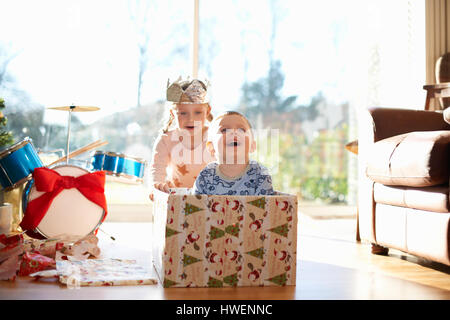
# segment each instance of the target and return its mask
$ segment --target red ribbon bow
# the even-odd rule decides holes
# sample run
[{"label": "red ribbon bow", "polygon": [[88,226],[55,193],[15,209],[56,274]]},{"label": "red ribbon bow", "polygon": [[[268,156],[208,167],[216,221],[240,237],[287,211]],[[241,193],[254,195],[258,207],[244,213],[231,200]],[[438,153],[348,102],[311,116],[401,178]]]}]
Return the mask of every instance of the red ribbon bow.
[{"label": "red ribbon bow", "polygon": [[24,217],[20,225],[23,230],[32,230],[37,227],[47,212],[53,200],[62,190],[66,189],[75,188],[89,200],[104,209],[105,213],[101,222],[106,218],[107,210],[106,199],[104,193],[105,175],[105,171],[98,171],[82,175],[78,177],[68,176],[62,176],[57,172],[51,169],[43,167],[34,169],[33,175],[34,183],[37,191],[46,193],[28,203]]}]

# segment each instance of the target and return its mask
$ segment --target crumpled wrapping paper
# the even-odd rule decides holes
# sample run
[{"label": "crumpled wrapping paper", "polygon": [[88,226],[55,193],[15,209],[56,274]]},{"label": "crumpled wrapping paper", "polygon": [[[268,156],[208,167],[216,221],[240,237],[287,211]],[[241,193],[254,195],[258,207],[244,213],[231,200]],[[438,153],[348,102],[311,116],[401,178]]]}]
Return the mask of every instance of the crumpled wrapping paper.
[{"label": "crumpled wrapping paper", "polygon": [[101,251],[98,245],[98,238],[94,235],[88,235],[83,238],[77,241],[72,245],[63,245],[56,253],[56,260],[74,260],[72,261],[81,260],[85,260],[91,257],[99,258]]},{"label": "crumpled wrapping paper", "polygon": [[16,276],[30,276],[36,279],[56,277],[61,283],[66,284],[68,288],[77,288],[83,286],[111,286],[156,284],[157,282],[149,271],[132,260],[110,259],[99,259],[101,252],[98,246],[98,238],[94,235],[89,235],[73,242],[73,239],[50,239],[42,240],[30,239],[24,240],[22,235],[7,236],[2,234],[0,238],[0,280],[14,280]]},{"label": "crumpled wrapping paper", "polygon": [[24,243],[24,251],[26,252],[35,253],[39,253],[47,257],[54,259],[56,254],[56,251],[59,250],[63,247],[64,243],[63,241],[54,239],[55,240],[45,240],[27,239]]},{"label": "crumpled wrapping paper", "polygon": [[56,260],[84,260],[92,257],[98,258],[101,252],[98,246],[98,238],[94,235],[89,235],[77,240],[68,237],[62,236],[55,239],[43,239],[45,240],[30,239],[24,240],[22,234],[10,235],[0,234],[0,280],[15,280],[16,275],[23,276],[50,277],[55,276],[56,268]]},{"label": "crumpled wrapping paper", "polygon": [[38,253],[34,253],[26,252],[22,257],[22,258],[18,275],[21,276],[27,276],[33,273],[44,270],[49,269],[54,269],[56,266],[55,260],[51,258],[45,256]]},{"label": "crumpled wrapping paper", "polygon": [[10,280],[14,281],[16,277],[17,271],[19,268],[20,261],[20,257],[23,253],[23,236],[21,235],[6,236],[5,234],[0,234],[0,280]]}]

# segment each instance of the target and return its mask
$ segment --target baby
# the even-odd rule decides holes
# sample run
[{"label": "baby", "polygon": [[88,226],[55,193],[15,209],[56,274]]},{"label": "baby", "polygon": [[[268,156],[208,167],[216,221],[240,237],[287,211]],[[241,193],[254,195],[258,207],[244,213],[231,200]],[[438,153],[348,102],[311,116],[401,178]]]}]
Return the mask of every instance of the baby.
[{"label": "baby", "polygon": [[257,149],[250,123],[242,114],[234,111],[227,111],[213,120],[208,131],[208,139],[206,146],[212,154],[216,157],[217,161],[209,163],[205,168],[201,170],[195,182],[193,190],[194,194],[227,195],[274,195],[271,177],[267,169],[254,160],[249,160],[249,154]]}]

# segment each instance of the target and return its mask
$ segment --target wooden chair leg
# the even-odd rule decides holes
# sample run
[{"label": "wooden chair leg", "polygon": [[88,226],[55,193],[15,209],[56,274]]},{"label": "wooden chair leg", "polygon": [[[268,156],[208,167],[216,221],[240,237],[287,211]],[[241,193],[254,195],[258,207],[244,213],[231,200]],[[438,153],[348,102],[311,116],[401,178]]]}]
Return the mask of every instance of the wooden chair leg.
[{"label": "wooden chair leg", "polygon": [[359,227],[359,208],[357,208],[356,225],[356,242],[361,242]]},{"label": "wooden chair leg", "polygon": [[376,244],[372,244],[371,254],[382,255],[388,255],[389,250],[390,249]]},{"label": "wooden chair leg", "polygon": [[428,110],[432,109],[431,108],[431,99],[433,98],[433,94],[432,94],[431,90],[427,90],[426,100],[425,104],[425,108],[423,109]]}]

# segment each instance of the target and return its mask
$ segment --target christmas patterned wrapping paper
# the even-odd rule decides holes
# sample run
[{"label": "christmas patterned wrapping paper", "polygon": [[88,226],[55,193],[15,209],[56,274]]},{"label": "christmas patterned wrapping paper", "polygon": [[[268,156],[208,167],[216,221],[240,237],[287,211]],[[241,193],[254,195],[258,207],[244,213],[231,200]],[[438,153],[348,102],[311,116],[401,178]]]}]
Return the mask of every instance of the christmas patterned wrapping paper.
[{"label": "christmas patterned wrapping paper", "polygon": [[156,280],[146,269],[139,265],[133,260],[111,259],[88,259],[79,261],[61,260],[56,262],[56,267],[60,282],[72,287],[83,286],[112,286],[135,285],[157,284]]},{"label": "christmas patterned wrapping paper", "polygon": [[274,286],[295,285],[296,281],[297,219],[297,196],[279,193],[273,196],[228,196],[206,195],[171,195],[155,191],[153,234],[153,263],[163,287],[224,287],[247,286]]}]

